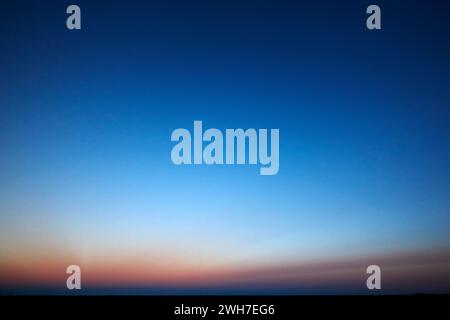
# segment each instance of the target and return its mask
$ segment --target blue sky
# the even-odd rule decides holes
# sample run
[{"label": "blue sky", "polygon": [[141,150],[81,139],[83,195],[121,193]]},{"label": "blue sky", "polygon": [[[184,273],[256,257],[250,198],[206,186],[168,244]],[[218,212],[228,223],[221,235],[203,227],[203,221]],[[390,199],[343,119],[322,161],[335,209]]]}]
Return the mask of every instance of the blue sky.
[{"label": "blue sky", "polygon": [[[382,10],[382,31],[368,31],[365,27],[365,9],[369,3],[363,1],[267,2],[228,1],[187,3],[180,1],[119,2],[77,1],[82,10],[82,31],[68,31],[65,27],[65,1],[19,1],[2,5],[0,35],[2,39],[0,89],[0,244],[2,262],[15,261],[12,252],[57,246],[56,251],[69,251],[84,262],[99,252],[183,251],[192,262],[239,266],[246,263],[288,262],[449,247],[450,213],[450,126],[448,10],[444,4],[418,1],[378,2]],[[193,120],[202,120],[205,128],[280,128],[280,172],[274,176],[259,176],[259,166],[174,166],[170,159],[170,133],[177,128],[193,128]]]}]

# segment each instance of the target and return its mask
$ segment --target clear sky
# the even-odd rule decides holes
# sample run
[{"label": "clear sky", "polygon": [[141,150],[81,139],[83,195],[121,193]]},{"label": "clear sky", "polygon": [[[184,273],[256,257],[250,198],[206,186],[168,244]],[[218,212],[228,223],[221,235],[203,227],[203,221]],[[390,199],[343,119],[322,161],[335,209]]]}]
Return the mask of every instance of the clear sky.
[{"label": "clear sky", "polygon": [[[356,292],[365,288],[365,265],[379,263],[394,271],[399,266],[406,267],[403,278],[387,272],[389,292],[450,291],[450,236],[450,8],[441,1],[377,1],[382,10],[382,31],[368,31],[365,25],[367,1],[130,1],[76,1],[82,11],[82,30],[69,32],[65,26],[67,1],[6,1],[0,9],[0,292],[20,292],[21,288],[65,288],[65,266],[78,263],[84,271],[86,288],[138,288],[158,293],[170,288],[198,288],[284,292]],[[258,166],[175,166],[171,161],[171,132],[177,128],[193,129],[193,120],[202,120],[204,128],[280,128],[280,170],[276,176],[260,176]],[[318,272],[313,278],[301,272],[304,265]],[[413,268],[426,260],[424,269]]]}]

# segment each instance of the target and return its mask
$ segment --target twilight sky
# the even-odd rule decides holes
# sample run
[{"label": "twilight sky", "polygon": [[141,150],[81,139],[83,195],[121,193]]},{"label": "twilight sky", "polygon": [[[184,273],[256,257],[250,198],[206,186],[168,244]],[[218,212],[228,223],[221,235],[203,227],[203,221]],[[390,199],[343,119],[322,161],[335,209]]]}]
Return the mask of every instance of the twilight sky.
[{"label": "twilight sky", "polygon": [[[369,293],[365,288],[365,267],[375,263],[385,270],[383,284],[386,293],[450,292],[450,6],[440,1],[376,1],[382,11],[382,31],[367,31],[365,24],[368,1],[190,1],[172,0],[126,1],[5,1],[0,12],[0,293],[70,293],[65,289],[66,265],[77,264],[82,268],[84,293],[176,293],[180,292],[283,293]],[[193,130],[193,120],[202,120],[204,128],[280,128],[280,170],[276,176],[260,176],[258,166],[175,166],[171,161],[171,132],[178,127]],[[66,30],[66,7],[74,2],[82,8],[82,30]]]}]

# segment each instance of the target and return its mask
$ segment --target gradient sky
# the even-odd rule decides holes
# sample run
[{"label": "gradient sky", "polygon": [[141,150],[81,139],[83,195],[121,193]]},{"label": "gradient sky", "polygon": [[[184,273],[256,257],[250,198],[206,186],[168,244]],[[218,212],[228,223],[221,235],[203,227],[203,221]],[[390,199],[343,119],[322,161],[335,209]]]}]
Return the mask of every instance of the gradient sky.
[{"label": "gradient sky", "polygon": [[[368,31],[365,26],[367,1],[128,1],[5,1],[0,8],[0,293],[19,292],[19,288],[65,288],[65,266],[76,263],[83,269],[85,287],[144,288],[196,288],[228,288],[233,292],[261,288],[274,292],[354,292],[365,287],[365,265],[382,264],[393,270],[385,283],[388,292],[450,292],[450,228],[450,6],[442,1],[376,1],[382,10],[382,31]],[[204,128],[280,128],[280,172],[274,176],[259,176],[259,166],[174,166],[170,160],[172,130],[183,127],[192,130],[194,120],[202,120]],[[77,3],[82,9],[82,31],[68,31],[65,26],[67,5]],[[301,272],[303,266],[321,266],[312,278]],[[347,277],[327,269],[344,264]]]}]

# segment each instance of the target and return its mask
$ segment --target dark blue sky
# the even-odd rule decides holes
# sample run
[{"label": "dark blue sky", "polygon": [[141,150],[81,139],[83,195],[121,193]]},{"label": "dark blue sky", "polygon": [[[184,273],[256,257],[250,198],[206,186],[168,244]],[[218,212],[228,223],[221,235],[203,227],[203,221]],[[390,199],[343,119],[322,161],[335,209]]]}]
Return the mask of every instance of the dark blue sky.
[{"label": "dark blue sky", "polygon": [[[143,249],[177,251],[178,240],[186,244],[188,261],[213,260],[223,264],[240,265],[246,261],[285,261],[409,250],[448,247],[450,239],[450,26],[450,6],[442,1],[376,1],[382,11],[382,30],[370,31],[365,28],[367,1],[227,1],[8,1],[0,6],[0,234],[4,260],[15,260],[6,253],[19,241],[25,248],[43,236],[42,248],[58,243],[56,250],[69,250],[86,261],[98,251],[118,247],[117,252]],[[280,170],[277,176],[261,177],[256,166],[174,166],[170,160],[172,130],[182,127],[192,130],[193,120],[202,120],[205,128],[280,128]],[[74,2],[82,8],[82,30],[67,31],[65,8]]]}]

